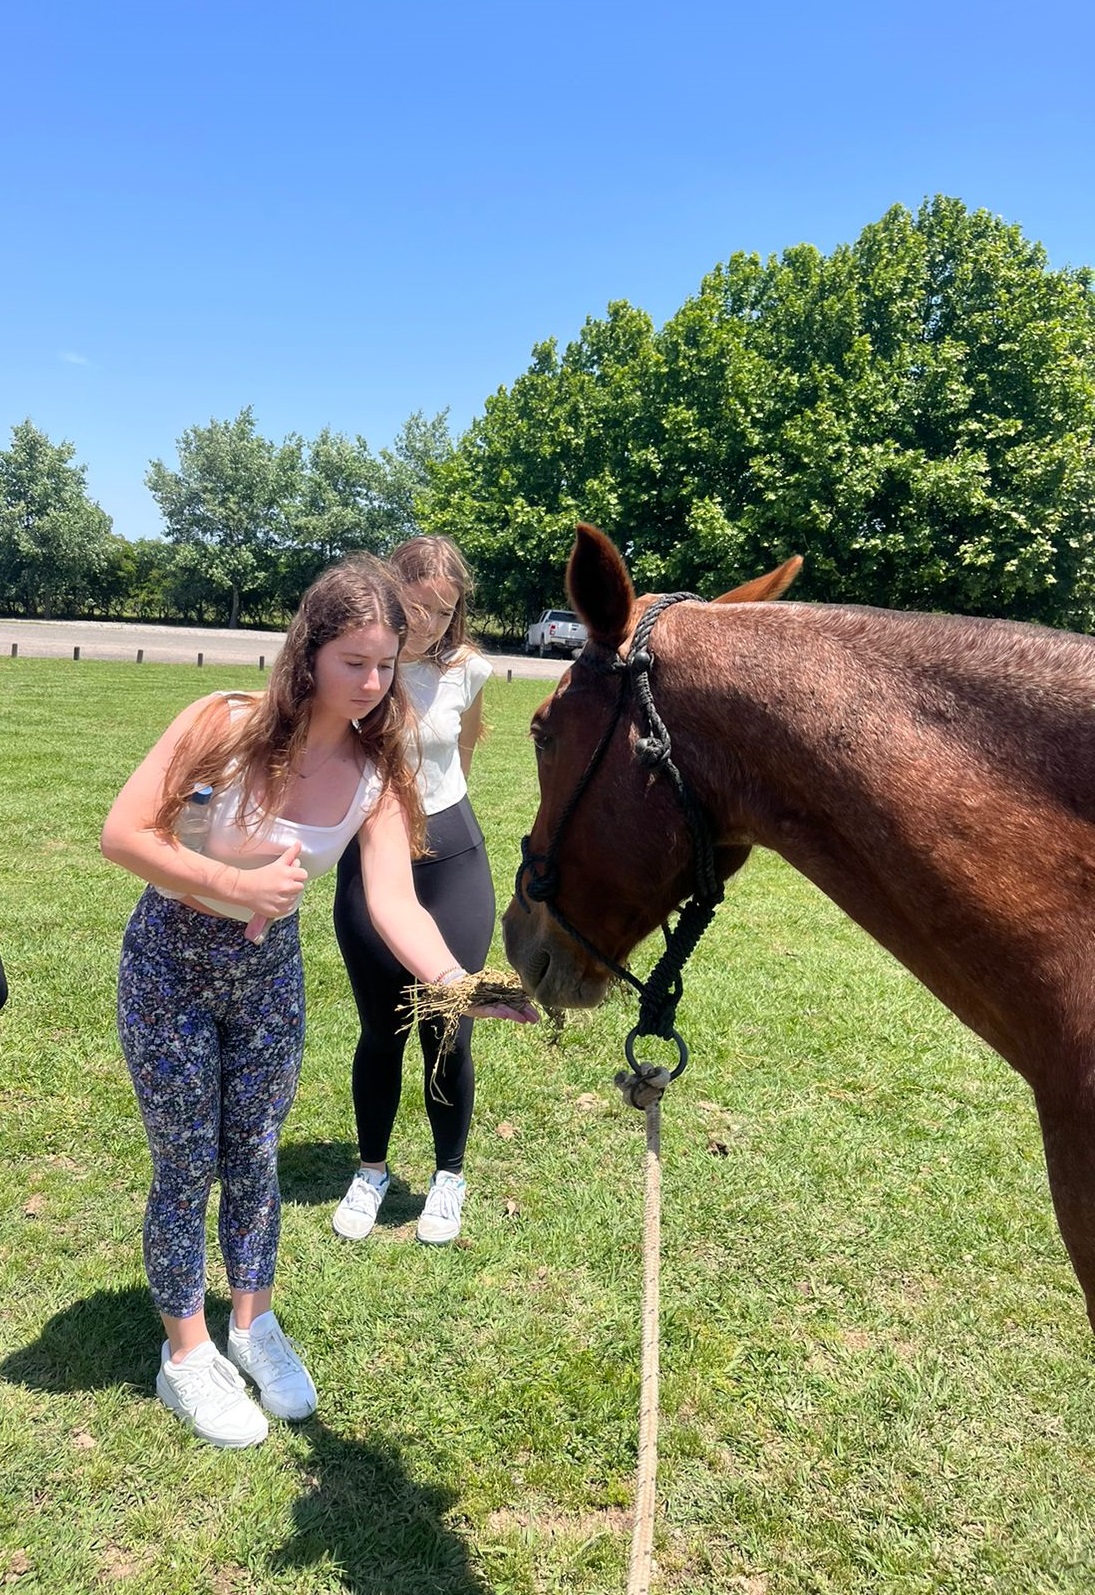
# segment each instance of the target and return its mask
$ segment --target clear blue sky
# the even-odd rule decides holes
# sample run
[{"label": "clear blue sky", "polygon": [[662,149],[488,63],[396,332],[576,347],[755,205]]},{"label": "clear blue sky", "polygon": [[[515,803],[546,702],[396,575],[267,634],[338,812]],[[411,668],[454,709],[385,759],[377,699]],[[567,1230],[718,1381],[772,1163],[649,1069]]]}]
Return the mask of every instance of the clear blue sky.
[{"label": "clear blue sky", "polygon": [[1095,10],[1089,0],[923,3],[744,6],[731,0],[437,3],[433,0],[261,0],[40,0],[7,9],[0,133],[6,158],[0,195],[0,446],[26,416],[87,465],[89,488],[126,537],[158,535],[162,523],[142,480],[150,458],[174,462],[180,433],[251,404],[264,436],[315,435],[325,425],[384,447],[410,412],[448,410],[456,433],[527,366],[533,343],[551,335],[565,343],[615,298],[645,308],[660,326],[734,250],[773,254],[805,240],[828,252],[900,202],[912,209],[938,191],[999,215],[1045,245],[1052,266],[1095,264]]}]

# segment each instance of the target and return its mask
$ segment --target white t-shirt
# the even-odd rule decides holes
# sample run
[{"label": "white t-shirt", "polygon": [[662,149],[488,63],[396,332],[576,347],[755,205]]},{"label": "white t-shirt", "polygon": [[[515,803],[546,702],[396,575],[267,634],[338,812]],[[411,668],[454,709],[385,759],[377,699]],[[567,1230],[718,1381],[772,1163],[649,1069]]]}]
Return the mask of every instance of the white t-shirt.
[{"label": "white t-shirt", "polygon": [[423,660],[401,665],[400,672],[418,719],[418,737],[421,753],[418,783],[426,814],[432,815],[456,805],[466,795],[467,787],[459,756],[460,718],[479,695],[492,672],[489,662],[478,652],[470,651],[447,666]]}]

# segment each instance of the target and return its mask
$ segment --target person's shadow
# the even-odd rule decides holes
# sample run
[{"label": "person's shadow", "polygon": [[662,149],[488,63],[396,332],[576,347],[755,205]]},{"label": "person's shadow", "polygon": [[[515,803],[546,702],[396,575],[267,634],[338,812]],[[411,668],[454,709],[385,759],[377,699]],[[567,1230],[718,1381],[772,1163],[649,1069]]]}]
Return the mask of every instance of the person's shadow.
[{"label": "person's shadow", "polygon": [[273,1571],[306,1568],[330,1555],[342,1572],[344,1590],[357,1595],[490,1595],[489,1586],[470,1568],[464,1544],[443,1521],[458,1499],[454,1491],[416,1483],[410,1478],[396,1449],[375,1443],[368,1445],[342,1438],[316,1418],[301,1426],[313,1446],[304,1468],[311,1489],[294,1503],[295,1533],[288,1543],[268,1556]]},{"label": "person's shadow", "polygon": [[[342,1587],[350,1595],[492,1595],[489,1587],[470,1566],[466,1548],[444,1519],[457,1500],[455,1491],[419,1484],[409,1474],[396,1448],[377,1442],[368,1444],[338,1435],[317,1417],[294,1427],[308,1439],[310,1450],[300,1463],[306,1488],[294,1504],[295,1531],[286,1544],[264,1550],[272,1572],[304,1569],[330,1556],[341,1572]],[[100,1291],[61,1310],[46,1323],[37,1339],[0,1362],[0,1376],[9,1382],[47,1393],[97,1390],[123,1385],[146,1397],[151,1393],[151,1370],[157,1366],[162,1336],[143,1287]],[[211,1296],[208,1305],[211,1330],[221,1341],[227,1325],[228,1303]]]},{"label": "person's shadow", "polygon": [[[359,1162],[357,1148],[348,1142],[298,1141],[287,1139],[280,1144],[278,1163],[279,1184],[284,1201],[302,1205],[334,1205],[341,1199]],[[380,1228],[396,1228],[416,1221],[424,1206],[425,1194],[413,1192],[407,1182],[398,1175],[393,1175],[389,1189],[375,1221]]]}]

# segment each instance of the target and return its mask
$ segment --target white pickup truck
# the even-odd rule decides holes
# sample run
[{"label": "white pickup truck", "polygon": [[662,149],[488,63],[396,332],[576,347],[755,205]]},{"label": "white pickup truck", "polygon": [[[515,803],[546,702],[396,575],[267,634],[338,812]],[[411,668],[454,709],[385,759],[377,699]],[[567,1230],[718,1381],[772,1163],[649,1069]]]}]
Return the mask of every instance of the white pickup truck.
[{"label": "white pickup truck", "polygon": [[568,610],[550,609],[544,611],[538,620],[528,627],[525,640],[525,654],[538,654],[541,658],[550,653],[576,654],[587,640],[587,630],[574,613]]}]

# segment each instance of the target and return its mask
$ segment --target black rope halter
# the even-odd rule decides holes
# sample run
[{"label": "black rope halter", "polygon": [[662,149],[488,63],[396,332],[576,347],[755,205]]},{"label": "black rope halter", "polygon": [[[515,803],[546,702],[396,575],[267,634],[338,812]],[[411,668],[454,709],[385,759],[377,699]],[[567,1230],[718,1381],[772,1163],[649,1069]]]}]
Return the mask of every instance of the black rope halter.
[{"label": "black rope halter", "polygon": [[[646,611],[637,625],[626,659],[613,652],[607,658],[587,644],[575,664],[620,678],[620,688],[611,718],[560,817],[544,854],[532,854],[529,835],[521,840],[521,861],[515,881],[515,898],[528,913],[529,900],[542,903],[560,928],[593,958],[639,992],[640,1019],[625,1041],[625,1053],[632,1070],[639,1071],[633,1051],[636,1038],[650,1035],[675,1043],[679,1059],[669,1078],[679,1076],[688,1061],[688,1048],[675,1027],[676,1010],[683,993],[683,968],[711,920],[724,892],[715,870],[713,838],[706,814],[671,757],[671,737],[655,706],[649,673],[655,660],[650,647],[650,635],[660,614],[672,604],[687,600],[700,601],[695,594],[682,592],[659,597]],[[558,854],[563,832],[596,773],[619,726],[631,688],[645,731],[635,743],[635,753],[642,763],[669,779],[681,804],[691,835],[694,887],[673,928],[663,921],[664,951],[644,983],[598,948],[557,908]]]}]

